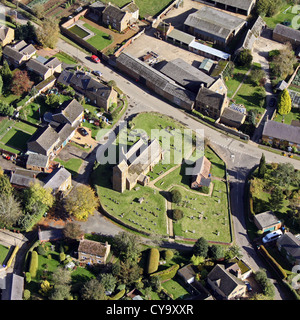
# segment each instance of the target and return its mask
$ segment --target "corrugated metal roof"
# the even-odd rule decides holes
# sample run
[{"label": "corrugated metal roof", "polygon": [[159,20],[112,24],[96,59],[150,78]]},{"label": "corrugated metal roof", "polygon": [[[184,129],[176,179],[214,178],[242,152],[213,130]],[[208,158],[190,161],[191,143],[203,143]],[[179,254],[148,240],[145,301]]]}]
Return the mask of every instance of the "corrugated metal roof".
[{"label": "corrugated metal roof", "polygon": [[210,47],[195,41],[194,41],[190,43],[189,47],[190,47],[197,50],[207,53],[219,58],[226,60],[230,58],[230,54],[227,53]]}]

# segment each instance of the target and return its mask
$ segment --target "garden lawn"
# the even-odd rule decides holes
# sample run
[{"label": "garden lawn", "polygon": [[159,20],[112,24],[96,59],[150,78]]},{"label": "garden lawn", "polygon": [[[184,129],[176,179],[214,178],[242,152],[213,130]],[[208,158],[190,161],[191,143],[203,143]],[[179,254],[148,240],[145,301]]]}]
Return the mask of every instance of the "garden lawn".
[{"label": "garden lawn", "polygon": [[298,108],[292,108],[291,112],[288,114],[283,116],[278,113],[276,113],[274,120],[278,122],[282,122],[290,125],[293,120],[297,120],[300,121],[300,112]]},{"label": "garden lawn", "polygon": [[63,52],[59,52],[54,55],[54,56],[60,60],[60,61],[70,65],[78,64],[77,63],[76,59],[75,59],[67,54],[66,54]]},{"label": "garden lawn", "polygon": [[245,75],[249,69],[247,68],[236,66],[234,69],[233,74],[234,75],[225,82],[228,90],[228,92],[227,94],[230,99],[236,91],[238,87],[244,78]]},{"label": "garden lawn", "polygon": [[173,295],[173,299],[175,300],[180,299],[180,300],[186,298],[184,297],[189,296],[189,292],[182,286],[176,281],[172,279],[162,283],[162,286],[168,293]]},{"label": "garden lawn", "polygon": [[94,27],[93,27],[87,23],[83,23],[85,24],[83,26],[95,33],[95,36],[92,37],[86,40],[86,42],[90,44],[96,48],[96,49],[101,50],[105,48],[113,42],[113,40],[109,38],[109,35]]},{"label": "garden lawn", "polygon": [[[173,223],[174,231],[175,235],[184,237],[185,238],[198,239],[199,237],[203,237],[210,241],[231,242],[230,223],[228,209],[227,190],[225,182],[213,180],[214,188],[211,196],[205,196],[200,194],[200,193],[189,191],[181,187],[175,187],[182,193],[182,201],[178,204],[172,203],[172,209],[179,209],[183,211],[184,217],[180,220]],[[218,199],[220,199],[220,203],[218,203]],[[203,217],[200,220],[199,217]]]},{"label": "garden lawn", "polygon": [[9,252],[9,248],[6,247],[0,244],[0,264],[2,267],[3,262],[6,260],[8,252]]},{"label": "garden lawn", "polygon": [[26,142],[30,139],[31,135],[23,131],[13,128],[12,128],[4,135],[0,141],[2,143],[15,149],[25,152],[27,147]]},{"label": "garden lawn", "polygon": [[[128,189],[122,193],[116,191],[112,189],[111,179],[113,166],[107,165],[100,165],[94,170],[92,179],[102,206],[107,212],[126,224],[139,230],[154,234],[165,235],[167,234],[166,220],[166,206],[164,197],[157,191],[149,187],[144,187],[137,184],[135,188],[130,191]],[[144,201],[140,204],[137,200],[144,197]]]},{"label": "garden lawn", "polygon": [[73,175],[74,175],[78,174],[81,166],[83,162],[83,160],[78,158],[73,158],[67,161],[64,161],[59,158],[55,158],[55,161],[59,162],[62,165]]},{"label": "garden lawn", "polygon": [[[146,0],[135,0],[136,5],[139,7],[139,13],[142,18],[146,16],[147,15],[153,16],[157,14],[161,11],[173,1],[169,0],[150,0],[152,1]],[[120,7],[121,7],[130,2],[131,1],[125,0],[104,0],[103,2],[107,3],[110,2]]]},{"label": "garden lawn", "polygon": [[[292,13],[293,4],[286,4],[284,5],[283,5],[278,14],[272,17],[265,17],[263,18],[266,23],[268,27],[274,29],[276,25],[281,23],[287,21],[291,23],[292,19],[296,16],[298,11],[296,9],[296,13]],[[288,8],[289,8],[285,14],[284,11]],[[298,20],[297,18],[297,23],[299,23]]]}]

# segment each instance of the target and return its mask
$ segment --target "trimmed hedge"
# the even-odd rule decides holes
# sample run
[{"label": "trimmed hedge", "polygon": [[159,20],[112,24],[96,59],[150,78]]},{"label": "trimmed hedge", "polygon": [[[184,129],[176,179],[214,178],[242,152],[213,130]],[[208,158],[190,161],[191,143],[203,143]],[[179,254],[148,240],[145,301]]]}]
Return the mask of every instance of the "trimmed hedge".
[{"label": "trimmed hedge", "polygon": [[31,258],[29,270],[30,273],[32,278],[35,278],[36,276],[37,271],[38,267],[38,253],[36,251],[32,251],[31,256]]},{"label": "trimmed hedge", "polygon": [[7,263],[7,268],[9,268],[11,266],[12,262],[16,255],[19,249],[18,245],[17,247],[16,245]]},{"label": "trimmed hedge", "polygon": [[173,265],[167,269],[162,271],[151,274],[150,277],[155,276],[159,277],[160,280],[163,281],[171,279],[175,276],[179,268],[179,266],[180,265],[176,264],[174,265]]},{"label": "trimmed hedge", "polygon": [[147,273],[149,274],[153,273],[157,271],[159,262],[160,254],[157,248],[151,248],[149,253],[148,258]]},{"label": "trimmed hedge", "polygon": [[126,291],[127,290],[123,289],[122,290],[117,293],[117,294],[112,297],[108,297],[108,300],[117,300],[121,299],[124,295]]},{"label": "trimmed hedge", "polygon": [[269,253],[262,244],[259,248],[260,249],[260,253],[265,257],[267,261],[271,264],[281,277],[282,279],[286,279],[287,277],[287,275],[284,269],[278,263]]}]

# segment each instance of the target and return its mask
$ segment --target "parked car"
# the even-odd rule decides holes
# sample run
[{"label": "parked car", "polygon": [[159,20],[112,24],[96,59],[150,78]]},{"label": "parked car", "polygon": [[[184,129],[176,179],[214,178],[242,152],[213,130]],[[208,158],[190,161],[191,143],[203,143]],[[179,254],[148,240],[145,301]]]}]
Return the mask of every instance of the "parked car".
[{"label": "parked car", "polygon": [[269,102],[269,107],[275,107],[276,103],[276,99],[275,98],[271,98]]},{"label": "parked car", "polygon": [[101,72],[96,70],[97,71],[92,71],[92,74],[96,75],[97,77],[101,77],[102,75],[102,73]]},{"label": "parked car", "polygon": [[92,61],[96,63],[100,63],[100,59],[95,55],[92,55],[91,58]]},{"label": "parked car", "polygon": [[276,231],[268,233],[262,240],[263,244],[271,242],[278,239],[278,238],[282,236],[282,231],[280,230],[276,230]]},{"label": "parked car", "polygon": [[87,129],[85,129],[81,127],[81,128],[78,129],[78,130],[83,136],[87,136],[88,134],[89,133],[85,130]]},{"label": "parked car", "polygon": [[249,282],[247,281],[245,281],[245,283],[247,287],[248,292],[251,292],[252,290],[252,288]]}]

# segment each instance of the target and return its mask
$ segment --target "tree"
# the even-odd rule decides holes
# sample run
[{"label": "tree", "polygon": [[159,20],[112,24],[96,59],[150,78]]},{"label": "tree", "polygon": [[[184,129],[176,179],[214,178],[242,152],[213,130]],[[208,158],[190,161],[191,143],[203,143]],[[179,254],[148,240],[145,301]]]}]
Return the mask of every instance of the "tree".
[{"label": "tree", "polygon": [[81,291],[81,296],[83,300],[106,300],[105,290],[103,285],[96,279],[92,279],[86,282],[85,282]]},{"label": "tree", "polygon": [[264,178],[267,168],[266,163],[265,156],[263,153],[260,160],[258,171],[258,174],[260,178]]},{"label": "tree", "polygon": [[292,184],[298,180],[297,178],[298,176],[295,172],[293,165],[289,163],[284,163],[282,164],[278,164],[277,168],[276,169],[272,171],[272,176],[273,176],[275,180],[277,185],[284,187],[286,187],[291,184]]},{"label": "tree", "polygon": [[3,101],[0,101],[0,114],[4,116],[12,116],[14,112],[15,109],[14,108],[12,105],[10,105]]},{"label": "tree", "polygon": [[278,13],[282,5],[282,0],[258,0],[256,4],[256,9],[257,13],[263,17],[266,16],[271,17]]},{"label": "tree", "polygon": [[290,43],[287,43],[284,49],[280,50],[278,55],[274,55],[271,61],[270,66],[272,73],[276,76],[281,79],[286,79],[287,76],[291,75],[294,71],[294,66],[297,62],[297,59]]},{"label": "tree", "polygon": [[237,57],[237,64],[240,66],[250,67],[253,59],[253,57],[250,49],[242,49],[244,50],[240,51]]},{"label": "tree", "polygon": [[33,212],[41,212],[40,208],[43,207],[41,208],[45,211],[44,212],[53,206],[54,200],[51,189],[46,189],[38,183],[36,183],[31,186],[23,191],[24,206],[26,211]]},{"label": "tree", "polygon": [[19,40],[23,40],[28,41],[37,39],[36,38],[36,30],[33,24],[29,21],[25,25],[16,23],[15,34],[15,38]]},{"label": "tree", "polygon": [[7,175],[1,174],[0,172],[0,191],[1,197],[4,196],[8,196],[12,195],[13,191],[13,188]]},{"label": "tree", "polygon": [[32,10],[34,14],[39,19],[43,18],[44,14],[44,8],[43,4],[40,3],[35,5],[34,6],[32,9]]},{"label": "tree", "polygon": [[236,257],[241,259],[242,255],[240,251],[240,247],[236,245],[233,245],[231,246],[226,250],[225,255],[225,259],[231,259]]},{"label": "tree", "polygon": [[19,96],[26,92],[27,92],[32,88],[33,82],[29,80],[28,74],[26,70],[16,70],[13,75],[10,89],[12,93]]},{"label": "tree", "polygon": [[0,225],[6,227],[11,227],[15,224],[16,224],[19,219],[22,215],[23,214],[21,208],[20,203],[16,200],[12,194],[8,195],[1,195],[0,200]]},{"label": "tree", "polygon": [[224,250],[222,246],[213,244],[210,248],[210,255],[212,259],[218,260],[224,258]]},{"label": "tree", "polygon": [[119,261],[118,273],[116,273],[116,268],[112,269],[114,270],[114,275],[118,278],[120,282],[126,285],[130,285],[137,281],[140,277],[142,271],[138,264],[133,261],[128,260],[124,261]]},{"label": "tree", "polygon": [[57,267],[53,272],[52,277],[52,281],[55,286],[60,285],[67,285],[71,283],[71,272],[68,270],[62,267]]},{"label": "tree", "polygon": [[3,80],[1,74],[0,75],[0,95],[2,95],[3,84]]},{"label": "tree", "polygon": [[283,204],[284,196],[282,189],[278,187],[275,187],[272,191],[269,200],[269,206],[271,209],[272,210],[276,210],[278,211],[282,209],[283,208]]},{"label": "tree", "polygon": [[288,114],[291,110],[292,105],[290,95],[287,89],[284,89],[279,96],[278,101],[278,113],[282,115],[284,115]]},{"label": "tree", "polygon": [[59,95],[54,94],[51,94],[47,95],[45,99],[45,103],[50,107],[54,108],[58,108],[59,106],[59,104],[60,100]]},{"label": "tree", "polygon": [[255,274],[255,280],[259,283],[263,290],[264,295],[270,297],[270,298],[274,298],[275,294],[275,291],[274,286],[268,278],[266,273],[265,269],[259,269]]},{"label": "tree", "polygon": [[140,255],[141,249],[140,243],[141,241],[139,237],[133,234],[132,234],[125,232],[120,232],[115,236],[114,241],[114,249],[118,254],[120,258],[124,261],[126,260],[133,261],[137,261]]},{"label": "tree", "polygon": [[171,192],[172,202],[177,203],[181,202],[182,198],[182,196],[179,190],[175,189],[174,188]]},{"label": "tree", "polygon": [[0,74],[1,74],[4,85],[4,88],[7,90],[10,86],[12,79],[12,71],[11,71],[7,61],[5,59],[3,62],[3,66],[2,66]]},{"label": "tree", "polygon": [[179,209],[175,209],[174,211],[173,209],[173,219],[175,220],[179,220],[183,218],[183,211]]},{"label": "tree", "polygon": [[205,258],[207,257],[209,246],[207,241],[204,237],[200,237],[196,242],[193,247],[193,251],[196,256],[203,256]]},{"label": "tree", "polygon": [[43,21],[41,27],[36,32],[38,41],[45,47],[50,47],[48,48],[54,49],[56,46],[59,36],[60,29],[59,28],[59,24],[57,20],[53,17],[46,17]]},{"label": "tree", "polygon": [[116,277],[109,273],[103,273],[100,278],[100,282],[103,286],[106,291],[113,292],[116,286],[117,282],[117,281]]},{"label": "tree", "polygon": [[75,240],[82,236],[83,232],[81,229],[80,225],[76,223],[71,222],[67,222],[63,230],[63,233],[65,237],[70,239]]},{"label": "tree", "polygon": [[265,70],[261,70],[263,69],[257,67],[253,67],[250,72],[250,77],[251,81],[252,81],[257,85],[259,84],[260,80],[264,78],[266,75],[264,71]]},{"label": "tree", "polygon": [[89,216],[94,214],[95,210],[98,208],[99,202],[98,198],[95,196],[95,192],[89,186],[85,185],[80,185],[73,189],[68,196],[65,201],[65,208],[68,213],[73,216],[78,220],[85,221]]}]

